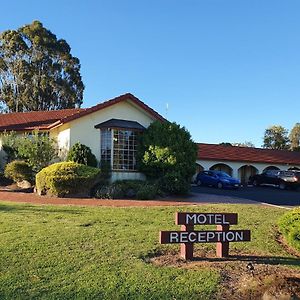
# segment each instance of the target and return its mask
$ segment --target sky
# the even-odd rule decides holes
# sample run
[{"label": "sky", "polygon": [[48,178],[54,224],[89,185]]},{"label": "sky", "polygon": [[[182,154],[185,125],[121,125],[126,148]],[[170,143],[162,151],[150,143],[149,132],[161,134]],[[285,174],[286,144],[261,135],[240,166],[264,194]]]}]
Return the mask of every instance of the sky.
[{"label": "sky", "polygon": [[238,142],[252,141],[257,148],[262,145],[265,128],[276,124],[291,129],[300,119],[300,1],[296,0],[283,1],[273,0],[187,0],[183,1],[175,0],[86,0],[82,1],[66,0],[37,1],[33,0],[21,1],[1,1],[0,10],[0,31],[18,28],[35,20],[39,20],[59,38],[65,39],[71,47],[73,56],[80,58],[82,76],[85,87],[83,107],[88,107],[125,93],[130,92],[169,120],[177,123],[189,130],[194,141],[207,143]]}]

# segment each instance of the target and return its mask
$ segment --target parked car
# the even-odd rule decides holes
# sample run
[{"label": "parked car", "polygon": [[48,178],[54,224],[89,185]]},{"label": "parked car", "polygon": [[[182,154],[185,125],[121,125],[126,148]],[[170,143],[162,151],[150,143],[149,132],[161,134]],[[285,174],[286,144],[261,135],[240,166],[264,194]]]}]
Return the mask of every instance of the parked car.
[{"label": "parked car", "polygon": [[196,184],[199,186],[203,185],[212,186],[219,188],[219,189],[224,188],[238,188],[240,185],[240,181],[230,176],[226,173],[221,171],[214,171],[208,170],[210,171],[203,171],[198,174],[196,178]]},{"label": "parked car", "polygon": [[278,186],[279,188],[283,190],[288,188],[292,188],[297,189],[300,185],[300,171],[290,170],[286,171],[282,170],[268,170],[264,172],[263,173],[254,175],[249,178],[249,184],[253,184],[255,186],[266,184]]}]

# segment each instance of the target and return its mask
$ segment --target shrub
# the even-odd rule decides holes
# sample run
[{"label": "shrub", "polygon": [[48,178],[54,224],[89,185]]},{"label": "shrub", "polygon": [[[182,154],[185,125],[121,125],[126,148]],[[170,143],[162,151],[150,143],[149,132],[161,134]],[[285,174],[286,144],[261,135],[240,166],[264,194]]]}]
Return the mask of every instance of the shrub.
[{"label": "shrub", "polygon": [[55,139],[50,138],[48,134],[37,131],[33,131],[32,133],[27,133],[21,136],[17,136],[14,132],[8,134],[4,134],[2,144],[3,142],[3,148],[7,155],[7,160],[8,162],[14,159],[21,159],[26,161],[32,168],[36,172],[40,171],[44,167],[48,166],[53,159],[57,158],[57,147]]},{"label": "shrub", "polygon": [[92,152],[90,148],[87,146],[78,142],[74,144],[70,150],[67,157],[67,161],[73,161],[82,164],[87,165],[93,167],[97,167],[97,160],[95,156]]},{"label": "shrub", "polygon": [[157,186],[140,180],[126,180],[122,181],[117,181],[109,185],[102,186],[98,188],[95,194],[95,198],[108,199],[118,199],[122,198],[133,199],[140,199],[144,200],[149,199],[154,199],[157,193]]},{"label": "shrub", "polygon": [[[149,178],[163,180],[167,183],[162,186],[167,188],[166,192],[179,193],[184,193],[188,191],[187,187],[195,171],[195,164],[197,153],[197,145],[192,141],[190,133],[184,128],[175,123],[155,121],[145,131],[141,137],[140,143],[138,149],[137,156],[139,169]],[[172,188],[171,184],[177,185]],[[177,180],[171,180],[171,176],[173,179],[177,178]],[[180,185],[178,185],[178,178],[179,180]],[[174,175],[166,175],[170,173]]]},{"label": "shrub", "polygon": [[170,194],[185,194],[188,192],[190,185],[182,175],[178,172],[169,172],[163,176],[159,182],[159,185],[162,190]]},{"label": "shrub", "polygon": [[141,187],[138,191],[136,195],[136,198],[142,200],[148,200],[155,199],[156,196],[158,192],[158,189],[156,185],[149,184],[145,184],[141,186]]},{"label": "shrub", "polygon": [[99,182],[101,175],[100,169],[76,163],[77,162],[63,162],[59,163],[56,163],[45,168],[40,171],[36,176],[36,184],[37,192],[42,195],[45,194],[52,196],[56,196],[61,197],[68,196],[79,195],[83,196],[90,195],[91,189]]},{"label": "shrub", "polygon": [[26,180],[30,182],[32,182],[33,176],[33,171],[29,164],[27,163],[28,162],[15,160],[7,164],[5,167],[4,175],[8,178],[13,180],[15,182],[20,182],[24,180]]},{"label": "shrub", "polygon": [[286,240],[289,245],[293,247],[297,250],[300,251],[300,207],[298,207],[286,213],[280,218],[278,223],[280,232],[282,233]]}]

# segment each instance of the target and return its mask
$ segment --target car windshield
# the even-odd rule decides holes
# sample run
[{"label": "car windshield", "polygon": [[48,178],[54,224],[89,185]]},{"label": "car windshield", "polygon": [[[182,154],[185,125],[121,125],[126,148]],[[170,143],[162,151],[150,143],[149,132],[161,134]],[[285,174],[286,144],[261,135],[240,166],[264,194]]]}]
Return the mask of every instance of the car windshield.
[{"label": "car windshield", "polygon": [[215,174],[222,178],[231,178],[231,176],[230,176],[226,173],[221,171],[219,172],[218,172]]}]

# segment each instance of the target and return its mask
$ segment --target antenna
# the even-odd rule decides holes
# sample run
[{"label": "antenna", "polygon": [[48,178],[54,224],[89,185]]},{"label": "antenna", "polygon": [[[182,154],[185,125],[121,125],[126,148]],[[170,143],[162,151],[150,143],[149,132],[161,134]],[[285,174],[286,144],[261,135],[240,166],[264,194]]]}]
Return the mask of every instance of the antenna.
[{"label": "antenna", "polygon": [[166,119],[168,115],[169,106],[169,103],[166,103]]}]

